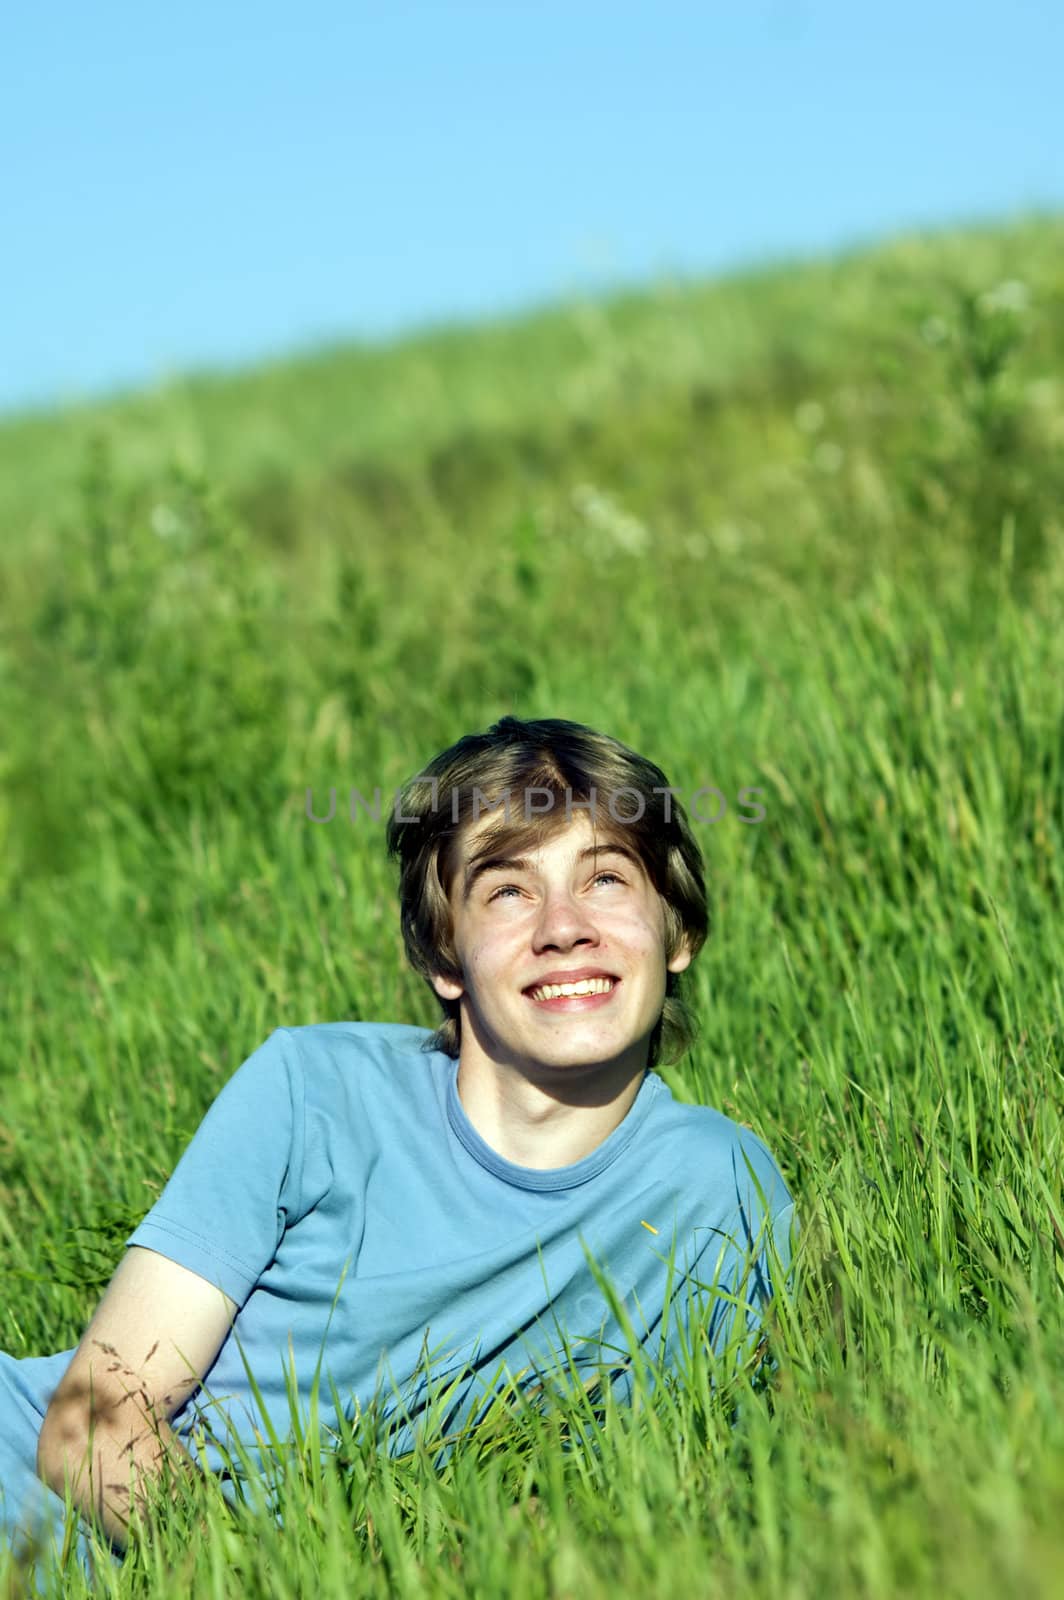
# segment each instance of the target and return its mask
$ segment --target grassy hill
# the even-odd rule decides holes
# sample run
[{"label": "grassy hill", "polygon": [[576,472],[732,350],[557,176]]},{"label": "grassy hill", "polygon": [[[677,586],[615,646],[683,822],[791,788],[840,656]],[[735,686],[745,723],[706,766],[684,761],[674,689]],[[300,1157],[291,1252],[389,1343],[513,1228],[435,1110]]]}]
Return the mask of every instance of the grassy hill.
[{"label": "grassy hill", "polygon": [[[382,824],[343,820],[349,788],[390,797],[437,750],[508,712],[589,722],[654,758],[686,798],[701,786],[763,789],[764,825],[701,824],[715,924],[690,980],[703,1031],[688,1058],[662,1070],[673,1091],[754,1125],[780,1159],[803,1221],[803,1294],[773,1333],[782,1372],[775,1392],[750,1392],[736,1433],[709,1392],[691,1397],[684,1427],[617,1436],[580,1470],[533,1460],[545,1521],[507,1514],[528,1483],[516,1443],[485,1490],[458,1476],[375,1479],[366,1501],[390,1559],[359,1567],[360,1594],[387,1594],[419,1518],[440,1509],[422,1592],[516,1591],[515,1554],[581,1596],[661,1585],[710,1564],[721,1595],[1047,1595],[1064,1585],[1062,1061],[1064,676],[1064,219],[896,240],[852,256],[410,338],[388,349],[350,349],[0,425],[0,966],[0,1348],[22,1356],[74,1344],[122,1250],[222,1083],[274,1027],[348,1016],[436,1025],[435,1003],[405,965]],[[351,1574],[300,1551],[291,1589],[350,1594]],[[231,1592],[265,1592],[280,1555],[267,1528]],[[207,1580],[209,1552],[177,1543],[190,1593]],[[321,814],[336,786],[338,819],[317,827],[304,814],[308,787]],[[367,1536],[360,1510],[342,1537]]]}]

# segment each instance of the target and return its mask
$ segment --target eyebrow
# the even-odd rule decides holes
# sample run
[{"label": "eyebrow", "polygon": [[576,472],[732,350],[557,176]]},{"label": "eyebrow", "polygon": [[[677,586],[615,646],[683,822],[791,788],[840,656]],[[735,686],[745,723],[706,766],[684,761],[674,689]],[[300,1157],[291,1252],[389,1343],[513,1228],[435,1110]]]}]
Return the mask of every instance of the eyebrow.
[{"label": "eyebrow", "polygon": [[[463,899],[468,900],[477,882],[486,874],[497,871],[532,871],[531,863],[527,857],[509,857],[498,855],[488,855],[480,860],[471,862],[465,871],[463,885]],[[628,860],[637,870],[641,869],[642,863],[634,851],[618,843],[596,846],[588,846],[581,850],[576,857],[578,863],[597,856],[616,855]]]}]

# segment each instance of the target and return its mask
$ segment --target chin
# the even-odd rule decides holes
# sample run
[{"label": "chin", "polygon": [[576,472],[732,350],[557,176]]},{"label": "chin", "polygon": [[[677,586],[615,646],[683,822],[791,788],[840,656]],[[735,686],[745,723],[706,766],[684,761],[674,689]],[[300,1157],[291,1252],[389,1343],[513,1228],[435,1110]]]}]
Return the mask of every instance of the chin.
[{"label": "chin", "polygon": [[648,1048],[650,1038],[621,1040],[616,1042],[606,1039],[588,1040],[560,1037],[545,1041],[525,1041],[523,1047],[525,1054],[552,1064],[591,1064],[597,1061],[606,1064]]}]

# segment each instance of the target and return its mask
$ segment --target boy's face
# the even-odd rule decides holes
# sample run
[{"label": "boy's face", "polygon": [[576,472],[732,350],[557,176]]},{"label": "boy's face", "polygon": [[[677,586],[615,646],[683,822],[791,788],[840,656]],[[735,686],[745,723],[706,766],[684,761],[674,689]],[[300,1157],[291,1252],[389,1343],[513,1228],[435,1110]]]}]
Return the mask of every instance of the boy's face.
[{"label": "boy's face", "polygon": [[[470,865],[480,837],[498,819],[489,814],[467,832],[462,842],[462,861],[450,890],[455,945],[465,982],[433,977],[434,986],[443,999],[461,999],[461,1055],[544,1072],[613,1064],[633,1072],[645,1068],[650,1038],[664,1005],[667,970],[681,972],[691,960],[685,945],[666,966],[664,905],[620,827],[615,843],[598,832],[597,855],[583,855],[597,843],[587,814],[561,827],[539,850],[527,853],[527,866]],[[604,973],[616,980],[608,992],[587,998],[535,999],[532,991],[550,977],[585,969]]]}]

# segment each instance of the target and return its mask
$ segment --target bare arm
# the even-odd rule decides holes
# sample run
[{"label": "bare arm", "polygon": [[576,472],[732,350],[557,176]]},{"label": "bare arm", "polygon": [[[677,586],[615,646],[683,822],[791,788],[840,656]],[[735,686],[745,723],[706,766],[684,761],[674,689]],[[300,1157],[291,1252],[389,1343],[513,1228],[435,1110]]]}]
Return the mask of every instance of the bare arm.
[{"label": "bare arm", "polygon": [[[139,1404],[128,1423],[101,1416],[92,1423],[90,1442],[81,1423],[72,1419],[66,1429],[57,1424],[51,1431],[44,1451],[38,1448],[37,1474],[61,1497],[69,1480],[72,1501],[85,1520],[96,1523],[115,1547],[123,1552],[128,1547],[131,1506],[134,1501],[143,1517],[148,1512],[145,1479],[160,1479],[169,1469],[176,1473],[198,1473],[198,1468],[167,1422],[161,1417],[153,1421]],[[168,1499],[175,1503],[179,1495],[172,1485]],[[133,1392],[131,1404],[140,1398]]]},{"label": "bare arm", "polygon": [[109,1538],[124,1550],[128,1544],[128,1524],[133,1503],[145,1510],[144,1476],[158,1478],[168,1470],[198,1473],[198,1468],[169,1425],[169,1420],[199,1386],[220,1349],[237,1310],[235,1303],[203,1278],[152,1250],[133,1246],[122,1259],[48,1407],[39,1435],[36,1462],[37,1476],[61,1496],[69,1479],[73,1501],[85,1517],[101,1525]]}]

